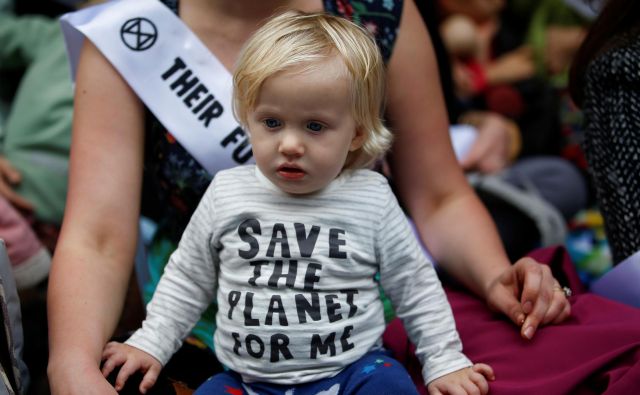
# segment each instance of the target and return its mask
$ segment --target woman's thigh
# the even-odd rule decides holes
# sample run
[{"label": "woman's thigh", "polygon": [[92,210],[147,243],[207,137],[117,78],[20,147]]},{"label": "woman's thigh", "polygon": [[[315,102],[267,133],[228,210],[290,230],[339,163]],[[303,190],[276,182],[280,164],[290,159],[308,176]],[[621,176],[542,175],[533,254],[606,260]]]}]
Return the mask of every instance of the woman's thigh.
[{"label": "woman's thigh", "polygon": [[[455,287],[445,286],[451,304],[466,355],[473,361],[487,363],[493,367],[497,379],[490,383],[491,395],[512,394],[526,395],[531,394],[560,395],[615,394],[622,395],[636,393],[640,387],[640,310],[587,293],[571,297],[572,316],[561,324],[541,327],[531,341],[520,338],[519,329],[503,316],[489,311],[484,302],[466,291]],[[396,352],[395,356],[408,366],[415,380],[420,380],[415,373],[420,367],[406,340],[404,344],[402,338],[404,331],[398,321],[391,324],[385,339]]]}]

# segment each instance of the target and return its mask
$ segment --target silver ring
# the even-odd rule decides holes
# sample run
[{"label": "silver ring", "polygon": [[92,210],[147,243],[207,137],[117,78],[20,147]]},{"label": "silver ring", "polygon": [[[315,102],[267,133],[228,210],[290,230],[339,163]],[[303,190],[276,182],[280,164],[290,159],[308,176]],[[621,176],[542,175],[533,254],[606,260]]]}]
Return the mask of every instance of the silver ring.
[{"label": "silver ring", "polygon": [[559,284],[554,287],[554,290],[562,292],[566,298],[568,298],[572,296],[572,291],[569,287],[565,286],[561,287]]}]

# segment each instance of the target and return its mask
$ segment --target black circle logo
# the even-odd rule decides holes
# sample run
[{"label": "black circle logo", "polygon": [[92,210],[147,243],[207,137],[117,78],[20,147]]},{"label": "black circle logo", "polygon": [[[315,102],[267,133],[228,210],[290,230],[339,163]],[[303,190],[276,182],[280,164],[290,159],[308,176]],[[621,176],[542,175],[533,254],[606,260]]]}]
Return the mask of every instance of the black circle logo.
[{"label": "black circle logo", "polygon": [[148,49],[153,46],[158,36],[156,26],[148,19],[141,17],[137,17],[128,20],[122,25],[120,33],[123,43],[132,50],[137,51],[143,51]]}]

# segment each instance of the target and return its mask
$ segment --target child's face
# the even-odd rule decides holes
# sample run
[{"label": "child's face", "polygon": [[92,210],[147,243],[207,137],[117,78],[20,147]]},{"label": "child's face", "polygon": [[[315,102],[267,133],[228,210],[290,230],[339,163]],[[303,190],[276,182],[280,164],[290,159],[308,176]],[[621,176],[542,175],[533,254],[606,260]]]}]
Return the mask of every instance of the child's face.
[{"label": "child's face", "polygon": [[339,58],[334,56],[323,61],[310,70],[296,68],[275,74],[264,82],[255,106],[248,116],[249,133],[257,166],[270,181],[286,192],[294,194],[306,194],[322,189],[338,176],[344,166],[348,153],[361,147],[364,139],[363,133],[359,131],[353,118],[348,76],[345,66]]}]

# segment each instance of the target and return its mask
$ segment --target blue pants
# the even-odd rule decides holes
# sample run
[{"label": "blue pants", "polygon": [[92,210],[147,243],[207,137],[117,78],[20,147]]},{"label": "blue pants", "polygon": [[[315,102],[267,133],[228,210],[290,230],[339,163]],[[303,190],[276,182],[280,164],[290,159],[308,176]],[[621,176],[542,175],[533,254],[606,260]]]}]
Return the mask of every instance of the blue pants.
[{"label": "blue pants", "polygon": [[193,395],[229,394],[234,395],[352,395],[358,394],[367,395],[401,395],[405,394],[418,395],[417,390],[407,372],[401,364],[383,351],[374,351],[367,354],[357,361],[348,366],[334,377],[297,385],[282,385],[263,383],[257,383],[245,384],[238,373],[230,371],[215,375],[197,389]]}]

